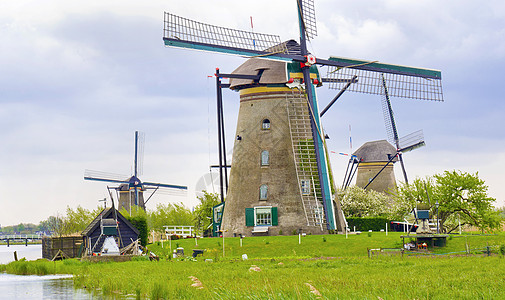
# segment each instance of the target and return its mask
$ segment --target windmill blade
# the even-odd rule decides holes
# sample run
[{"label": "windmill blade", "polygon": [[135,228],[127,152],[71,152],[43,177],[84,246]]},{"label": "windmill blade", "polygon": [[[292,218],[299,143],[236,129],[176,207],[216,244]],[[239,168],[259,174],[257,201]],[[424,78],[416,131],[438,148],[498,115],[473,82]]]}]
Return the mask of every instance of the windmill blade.
[{"label": "windmill blade", "polygon": [[349,91],[373,94],[383,94],[381,73],[388,84],[388,88],[389,96],[425,100],[443,101],[443,97],[441,79],[441,72],[437,70],[410,67],[360,60],[350,59],[335,57],[331,57],[326,61],[318,60],[318,63],[328,66],[327,78],[323,78],[323,81],[329,82],[329,88],[334,89],[341,89],[346,83],[344,79],[348,80],[357,75],[358,81],[347,89]]},{"label": "windmill blade", "polygon": [[415,149],[425,146],[425,144],[423,130],[419,130],[415,132],[414,132],[399,139],[399,151],[404,153],[409,152]]},{"label": "windmill blade", "polygon": [[164,34],[163,39],[166,46],[176,47],[238,55],[247,56],[264,56],[288,61],[292,59],[292,55],[289,55],[285,45],[282,44],[279,36],[275,35],[257,33],[250,31],[244,31],[207,24],[180,17],[167,12],[165,12],[164,19]]},{"label": "windmill blade", "polygon": [[143,186],[148,187],[158,187],[169,188],[174,189],[187,190],[187,186],[174,185],[170,184],[157,183],[149,182],[143,182]]},{"label": "windmill blade", "polygon": [[100,171],[88,170],[86,168],[84,175],[84,179],[86,180],[90,180],[108,182],[123,183],[127,183],[130,181],[128,181],[131,176]]},{"label": "windmill blade", "polygon": [[389,97],[388,89],[386,83],[383,73],[380,76],[382,80],[382,106],[384,119],[386,127],[386,131],[388,135],[388,141],[397,147],[398,150],[399,146],[399,140],[394,115]]},{"label": "windmill blade", "polygon": [[302,17],[302,21],[304,25],[305,29],[305,33],[308,40],[309,40],[317,36],[316,20],[315,16],[314,1],[312,0],[299,0],[297,5],[301,5]]},{"label": "windmill blade", "polygon": [[136,177],[140,177],[143,173],[143,167],[144,151],[145,139],[145,135],[143,132],[135,131],[135,145],[134,166],[134,176]]},{"label": "windmill blade", "polygon": [[405,182],[408,186],[408,180],[406,170],[404,164],[403,159],[402,155],[403,156],[401,152],[397,152],[397,153],[401,166],[405,181]]},{"label": "windmill blade", "polygon": [[187,189],[182,189],[170,188],[158,186],[144,186],[144,190],[149,190],[156,191],[156,194],[183,197],[187,196]]}]

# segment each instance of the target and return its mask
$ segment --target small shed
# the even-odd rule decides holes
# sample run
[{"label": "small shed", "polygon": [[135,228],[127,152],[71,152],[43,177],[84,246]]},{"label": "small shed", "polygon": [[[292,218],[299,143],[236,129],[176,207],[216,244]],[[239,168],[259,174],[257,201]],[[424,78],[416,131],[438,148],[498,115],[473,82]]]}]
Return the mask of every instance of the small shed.
[{"label": "small shed", "polygon": [[71,258],[80,257],[83,249],[82,246],[82,238],[78,235],[74,235],[72,236],[43,237],[42,242],[42,257],[49,260],[54,260],[66,258]]},{"label": "small shed", "polygon": [[118,211],[112,207],[110,208],[105,208],[87,227],[81,234],[83,239],[84,247],[86,250],[85,255],[92,255],[93,252],[99,252],[107,236],[112,236],[116,237],[119,249],[122,249],[137,241],[140,232]]}]

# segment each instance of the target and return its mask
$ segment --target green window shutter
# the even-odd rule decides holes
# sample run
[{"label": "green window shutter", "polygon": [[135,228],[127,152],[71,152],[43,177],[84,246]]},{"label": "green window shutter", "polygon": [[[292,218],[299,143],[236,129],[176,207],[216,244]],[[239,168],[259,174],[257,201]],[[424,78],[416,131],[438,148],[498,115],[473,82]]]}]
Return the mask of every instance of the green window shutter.
[{"label": "green window shutter", "polygon": [[277,226],[278,224],[278,216],[277,207],[273,207],[271,208],[272,220],[272,226]]},{"label": "green window shutter", "polygon": [[254,226],[254,208],[245,208],[246,226]]}]

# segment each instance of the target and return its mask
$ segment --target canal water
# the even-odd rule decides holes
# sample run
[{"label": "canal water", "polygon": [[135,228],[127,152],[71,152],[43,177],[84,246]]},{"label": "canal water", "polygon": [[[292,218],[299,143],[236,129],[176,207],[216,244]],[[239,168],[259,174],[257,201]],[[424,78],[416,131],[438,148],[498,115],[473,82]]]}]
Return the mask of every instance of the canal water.
[{"label": "canal water", "polygon": [[[84,299],[96,299],[96,295],[94,297],[86,291],[81,289],[74,289],[73,282],[71,275],[47,275],[43,276],[29,275],[13,275],[4,273],[0,273],[0,299],[75,299],[79,300]],[[34,260],[40,258],[42,252],[41,245],[12,245],[8,247],[5,245],[0,245],[0,264],[6,264],[14,260],[14,251],[17,251],[18,259],[25,257],[28,260]]]}]

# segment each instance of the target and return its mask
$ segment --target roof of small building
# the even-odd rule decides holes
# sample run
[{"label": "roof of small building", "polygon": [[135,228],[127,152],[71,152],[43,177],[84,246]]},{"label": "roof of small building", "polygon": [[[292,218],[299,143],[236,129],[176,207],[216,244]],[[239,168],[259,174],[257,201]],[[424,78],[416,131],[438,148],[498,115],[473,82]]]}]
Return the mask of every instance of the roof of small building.
[{"label": "roof of small building", "polygon": [[138,229],[133,226],[121,213],[114,208],[110,207],[105,209],[82,231],[81,235],[84,236],[89,236],[99,225],[100,227],[100,220],[103,219],[112,219],[114,218],[113,214],[114,210],[116,212],[118,221],[123,223],[131,229],[138,235],[139,233]]},{"label": "roof of small building", "polygon": [[[367,142],[364,144],[353,153],[358,159],[361,159],[361,162],[388,162],[391,156],[396,154],[396,148],[389,143],[388,141],[384,140],[375,141]],[[393,159],[393,162],[399,161],[397,157]]]}]

